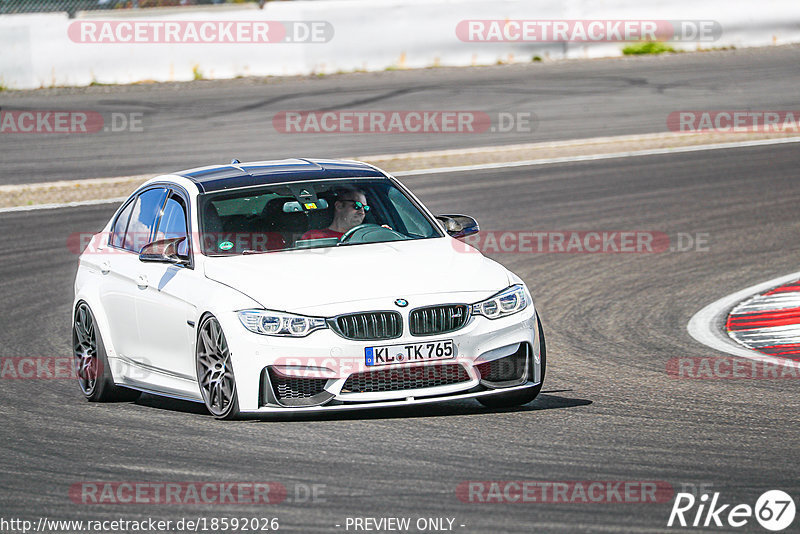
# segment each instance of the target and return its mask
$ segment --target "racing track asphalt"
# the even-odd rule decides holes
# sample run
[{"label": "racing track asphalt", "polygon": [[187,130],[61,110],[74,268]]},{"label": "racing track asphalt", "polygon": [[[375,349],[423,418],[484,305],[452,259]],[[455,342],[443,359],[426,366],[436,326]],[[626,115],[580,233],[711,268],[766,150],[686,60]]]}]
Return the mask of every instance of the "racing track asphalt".
[{"label": "racing track asphalt", "polygon": [[[792,110],[797,106],[797,88],[800,83],[800,45],[783,47],[655,56],[457,69],[448,68],[281,79],[275,78],[53,90],[0,92],[0,107],[4,110],[61,110],[101,112],[109,122],[111,113],[142,113],[142,132],[103,132],[81,135],[0,134],[0,185],[144,174],[156,175],[202,165],[227,163],[234,157],[244,161],[290,157],[349,157],[413,151],[522,143],[666,131],[668,114],[680,110]],[[274,115],[285,110],[453,110],[486,112],[498,126],[498,113],[535,113],[535,130],[444,135],[440,134],[280,134],[271,126]]]},{"label": "racing track asphalt", "polygon": [[[280,517],[282,532],[340,532],[347,516],[455,517],[457,532],[664,532],[672,504],[467,504],[456,499],[456,485],[465,480],[661,480],[680,490],[683,484],[710,484],[725,503],[754,503],[763,491],[778,488],[800,496],[800,466],[793,460],[800,438],[796,415],[800,409],[796,380],[677,380],[664,371],[670,358],[720,355],[690,339],[685,324],[703,305],[741,288],[797,269],[800,154],[795,146],[783,145],[416,177],[404,180],[434,212],[463,212],[477,216],[484,230],[645,230],[707,235],[710,250],[645,254],[490,254],[527,280],[543,319],[548,341],[548,370],[543,395],[520,409],[488,410],[473,402],[271,421],[217,422],[196,405],[146,396],[135,404],[97,405],[84,402],[74,383],[64,380],[5,380],[1,382],[0,508],[4,517],[83,519],[212,517],[217,516]],[[2,295],[2,357],[69,355],[71,286],[77,259],[65,246],[70,232],[98,230],[115,208],[110,205],[0,215],[0,291]],[[257,506],[133,505],[76,505],[67,496],[72,483],[96,481],[278,481],[292,491],[295,484],[325,484],[325,502]],[[764,532],[753,520],[741,532]]]}]

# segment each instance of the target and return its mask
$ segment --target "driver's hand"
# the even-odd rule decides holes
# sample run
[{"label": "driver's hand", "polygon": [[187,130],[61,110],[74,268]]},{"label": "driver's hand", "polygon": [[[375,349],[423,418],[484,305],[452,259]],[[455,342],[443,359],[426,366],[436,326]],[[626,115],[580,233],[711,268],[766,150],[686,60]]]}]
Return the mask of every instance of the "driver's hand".
[{"label": "driver's hand", "polygon": [[382,225],[381,226],[381,227],[386,228],[392,230],[394,230],[388,225],[384,224]]}]

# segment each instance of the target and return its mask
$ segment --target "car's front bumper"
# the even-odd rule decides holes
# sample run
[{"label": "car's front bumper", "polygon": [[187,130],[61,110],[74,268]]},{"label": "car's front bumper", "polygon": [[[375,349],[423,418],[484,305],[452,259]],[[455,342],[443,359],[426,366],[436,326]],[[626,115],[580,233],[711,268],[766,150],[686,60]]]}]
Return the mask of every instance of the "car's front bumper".
[{"label": "car's front bumper", "polygon": [[411,397],[395,400],[352,403],[329,403],[325,405],[302,407],[262,406],[254,410],[240,410],[244,413],[315,413],[331,411],[342,411],[397,407],[403,407],[430,404],[458,400],[470,399],[508,393],[516,391],[521,391],[531,388],[536,387],[538,383],[529,382],[522,385],[499,389],[487,389],[480,391],[442,395],[430,397]]},{"label": "car's front bumper", "polygon": [[[501,394],[533,387],[540,383],[542,374],[539,351],[539,339],[535,308],[531,304],[527,309],[508,317],[492,320],[479,316],[472,316],[464,327],[454,332],[433,336],[412,336],[405,332],[401,338],[383,341],[353,341],[342,338],[329,329],[318,331],[304,338],[290,338],[263,336],[246,331],[234,314],[220,318],[230,347],[240,409],[242,413],[315,412],[423,404]],[[396,386],[390,391],[372,391],[362,392],[344,389],[345,381],[354,373],[377,372],[424,367],[435,375],[437,366],[460,365],[464,371],[457,382],[429,387],[410,387]],[[451,339],[456,349],[456,358],[420,364],[373,368],[364,367],[365,347],[436,341]],[[323,378],[325,394],[316,399],[315,405],[297,405],[277,398],[268,369],[279,369],[282,376]],[[511,355],[524,347],[526,351],[526,370],[520,379],[502,382],[487,382],[476,366]]]}]

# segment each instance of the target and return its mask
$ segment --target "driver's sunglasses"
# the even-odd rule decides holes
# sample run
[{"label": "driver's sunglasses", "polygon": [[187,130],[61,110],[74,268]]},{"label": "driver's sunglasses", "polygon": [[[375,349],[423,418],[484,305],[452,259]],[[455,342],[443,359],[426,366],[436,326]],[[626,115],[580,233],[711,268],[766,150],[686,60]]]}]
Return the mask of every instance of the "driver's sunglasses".
[{"label": "driver's sunglasses", "polygon": [[353,208],[356,210],[360,210],[362,209],[366,212],[370,210],[370,206],[362,203],[360,201],[356,201],[347,199],[343,200],[340,201],[342,202],[349,202],[353,204]]}]

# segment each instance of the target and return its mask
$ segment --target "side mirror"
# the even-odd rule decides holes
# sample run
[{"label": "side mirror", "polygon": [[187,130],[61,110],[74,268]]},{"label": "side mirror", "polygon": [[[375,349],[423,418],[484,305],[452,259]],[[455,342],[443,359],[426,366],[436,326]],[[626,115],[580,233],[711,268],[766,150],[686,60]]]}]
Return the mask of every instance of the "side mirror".
[{"label": "side mirror", "polygon": [[437,215],[436,218],[442,225],[445,231],[453,238],[461,238],[478,233],[480,230],[478,222],[473,218],[468,215]]},{"label": "side mirror", "polygon": [[178,255],[177,250],[178,245],[187,238],[185,237],[180,237],[158,240],[145,245],[141,250],[139,256],[139,260],[143,262],[164,263],[182,265],[189,265],[189,259]]}]

